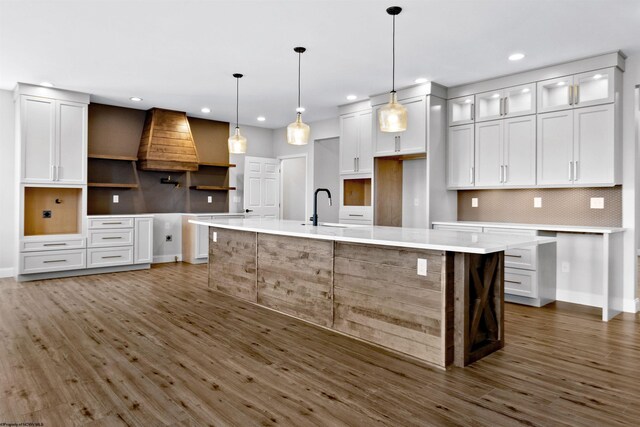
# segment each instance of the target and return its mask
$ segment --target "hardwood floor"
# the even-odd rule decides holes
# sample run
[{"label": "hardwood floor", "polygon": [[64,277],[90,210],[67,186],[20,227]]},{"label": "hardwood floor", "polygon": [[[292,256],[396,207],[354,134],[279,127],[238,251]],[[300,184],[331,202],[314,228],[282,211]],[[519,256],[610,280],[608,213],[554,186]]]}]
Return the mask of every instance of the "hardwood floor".
[{"label": "hardwood floor", "polygon": [[25,283],[0,278],[0,422],[42,422],[46,426],[87,425],[160,425],[317,426],[536,425],[576,425],[593,426],[637,425],[640,418],[640,317],[626,314],[606,324],[599,320],[599,310],[561,304],[541,309],[506,304],[506,347],[467,368],[443,371],[207,289],[207,267],[165,263],[150,270]]}]

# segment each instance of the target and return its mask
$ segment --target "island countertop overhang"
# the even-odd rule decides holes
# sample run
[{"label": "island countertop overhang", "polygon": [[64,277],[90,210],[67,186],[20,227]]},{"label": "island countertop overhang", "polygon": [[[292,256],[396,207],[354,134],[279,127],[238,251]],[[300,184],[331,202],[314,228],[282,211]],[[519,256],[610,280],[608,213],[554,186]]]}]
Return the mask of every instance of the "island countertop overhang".
[{"label": "island countertop overhang", "polygon": [[236,219],[225,219],[221,218],[213,220],[188,220],[192,224],[235,230],[286,236],[354,243],[433,250],[478,254],[488,254],[523,247],[555,242],[556,238],[503,234],[499,235],[439,230],[376,226],[351,226],[347,227],[321,226],[316,227],[302,223],[301,221],[254,218]]}]

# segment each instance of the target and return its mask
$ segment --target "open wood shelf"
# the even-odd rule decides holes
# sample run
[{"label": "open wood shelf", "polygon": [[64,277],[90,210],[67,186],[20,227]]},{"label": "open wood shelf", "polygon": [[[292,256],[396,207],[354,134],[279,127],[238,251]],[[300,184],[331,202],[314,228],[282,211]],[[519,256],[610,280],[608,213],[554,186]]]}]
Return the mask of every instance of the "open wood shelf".
[{"label": "open wood shelf", "polygon": [[108,155],[98,154],[88,154],[88,158],[97,159],[113,160],[130,161],[137,161],[138,159],[137,157],[125,156]]},{"label": "open wood shelf", "polygon": [[199,166],[205,166],[218,167],[229,168],[236,167],[236,164],[225,163],[205,162],[201,162],[200,161]]},{"label": "open wood shelf", "polygon": [[117,188],[130,189],[134,189],[138,188],[138,184],[130,183],[105,183],[89,182],[87,187],[106,188]]},{"label": "open wood shelf", "polygon": [[194,186],[190,186],[189,188],[193,190],[210,191],[223,191],[236,190],[236,187],[215,186],[205,185],[198,185]]}]

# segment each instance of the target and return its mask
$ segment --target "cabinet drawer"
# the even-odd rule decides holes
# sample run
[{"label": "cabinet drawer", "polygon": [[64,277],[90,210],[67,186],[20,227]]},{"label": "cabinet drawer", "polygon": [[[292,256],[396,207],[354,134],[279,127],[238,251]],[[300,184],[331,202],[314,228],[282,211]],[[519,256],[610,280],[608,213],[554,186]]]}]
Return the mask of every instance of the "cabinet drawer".
[{"label": "cabinet drawer", "polygon": [[89,230],[88,241],[88,248],[97,247],[103,247],[126,246],[133,244],[133,229],[106,229],[102,230]]},{"label": "cabinet drawer", "polygon": [[522,269],[535,270],[537,269],[537,247],[528,247],[526,248],[522,248],[512,249],[505,251],[504,259],[505,267],[522,268]]},{"label": "cabinet drawer", "polygon": [[133,228],[134,224],[134,218],[98,218],[94,219],[90,218],[88,227],[91,229],[100,229],[123,228]]},{"label": "cabinet drawer", "polygon": [[29,252],[20,254],[20,270],[21,274],[26,274],[59,271],[81,269],[86,267],[86,249],[80,249],[78,250],[63,250],[40,252]]},{"label": "cabinet drawer", "polygon": [[133,247],[116,247],[112,248],[92,248],[87,250],[87,267],[90,268],[123,265],[133,264]]},{"label": "cabinet drawer", "polygon": [[77,249],[85,248],[85,237],[79,237],[77,238],[71,238],[32,240],[33,239],[21,240],[20,245],[20,252],[43,251]]},{"label": "cabinet drawer", "polygon": [[476,226],[453,225],[448,225],[436,224],[432,226],[434,230],[454,231],[458,231],[471,232],[480,233],[483,231],[482,227]]},{"label": "cabinet drawer", "polygon": [[535,271],[522,270],[509,268],[505,268],[504,276],[505,288],[505,293],[508,294],[522,296],[532,298],[538,298],[538,292],[537,275]]},{"label": "cabinet drawer", "polygon": [[368,221],[372,221],[373,217],[371,208],[359,208],[361,209],[353,208],[349,209],[349,208],[346,209],[342,208],[339,213],[339,220],[353,220]]},{"label": "cabinet drawer", "polygon": [[534,236],[538,235],[536,230],[524,229],[501,228],[491,227],[485,227],[484,230],[485,233],[496,234],[512,234],[517,235]]}]

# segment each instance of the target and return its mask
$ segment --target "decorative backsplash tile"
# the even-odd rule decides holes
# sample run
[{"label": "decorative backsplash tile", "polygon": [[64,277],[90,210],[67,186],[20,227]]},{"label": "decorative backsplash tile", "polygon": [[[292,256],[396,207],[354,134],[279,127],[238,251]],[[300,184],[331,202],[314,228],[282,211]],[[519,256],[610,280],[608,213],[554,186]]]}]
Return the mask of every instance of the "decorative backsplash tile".
[{"label": "decorative backsplash tile", "polygon": [[[622,186],[602,188],[572,188],[472,190],[458,191],[458,221],[481,221],[544,224],[565,225],[604,226],[618,227],[622,225]],[[600,209],[594,209],[590,207],[592,198],[596,198],[594,207],[598,205],[598,198],[604,198],[604,206]],[[534,207],[534,198],[541,198],[541,208]],[[478,207],[472,207],[472,199],[477,199]]]}]

